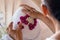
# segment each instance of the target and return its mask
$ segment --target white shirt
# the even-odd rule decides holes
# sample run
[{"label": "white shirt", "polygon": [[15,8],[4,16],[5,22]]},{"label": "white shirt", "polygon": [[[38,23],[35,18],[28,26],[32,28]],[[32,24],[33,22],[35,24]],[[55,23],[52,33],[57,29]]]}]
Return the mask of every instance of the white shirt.
[{"label": "white shirt", "polygon": [[[46,40],[53,40],[52,38],[48,38],[49,37],[53,35],[53,32],[42,21],[40,21],[40,24],[41,26],[40,26],[40,33],[39,36],[35,39],[34,40],[45,40],[46,39]],[[14,40],[9,37],[9,35],[6,35],[2,37],[3,40]],[[26,40],[25,38],[24,40]],[[47,39],[46,38],[47,38]],[[55,40],[55,39],[54,40]]]}]

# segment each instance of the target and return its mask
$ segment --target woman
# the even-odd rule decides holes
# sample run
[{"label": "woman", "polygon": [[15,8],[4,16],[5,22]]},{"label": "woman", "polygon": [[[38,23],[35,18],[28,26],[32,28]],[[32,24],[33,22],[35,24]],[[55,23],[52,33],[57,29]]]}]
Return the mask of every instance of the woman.
[{"label": "woman", "polygon": [[[47,24],[50,29],[54,32],[54,35],[53,35],[49,38],[45,40],[60,40],[60,4],[59,6],[60,0],[44,0],[41,2],[44,2],[44,4],[42,4],[42,10],[44,14],[41,14],[41,13],[37,11],[33,8],[27,5],[23,4],[21,6],[25,8],[22,10],[24,13],[30,13],[27,15],[29,15],[34,18],[37,18],[41,20],[46,24]],[[12,22],[7,29],[8,34],[14,39],[17,40],[22,40],[22,34],[21,30],[22,24],[20,22],[18,25],[18,29],[16,30],[12,30]],[[20,26],[20,30],[19,28]],[[48,16],[47,17],[47,15],[48,15]]]}]

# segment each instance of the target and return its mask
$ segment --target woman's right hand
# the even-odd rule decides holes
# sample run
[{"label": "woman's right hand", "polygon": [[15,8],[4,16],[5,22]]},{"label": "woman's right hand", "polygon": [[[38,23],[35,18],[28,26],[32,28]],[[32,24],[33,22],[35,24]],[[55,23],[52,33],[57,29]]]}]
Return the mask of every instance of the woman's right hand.
[{"label": "woman's right hand", "polygon": [[7,29],[7,32],[12,39],[17,40],[22,40],[22,31],[21,27],[22,29],[22,24],[20,22],[17,27],[19,27],[15,30],[12,29],[13,25],[13,23],[10,23]]}]

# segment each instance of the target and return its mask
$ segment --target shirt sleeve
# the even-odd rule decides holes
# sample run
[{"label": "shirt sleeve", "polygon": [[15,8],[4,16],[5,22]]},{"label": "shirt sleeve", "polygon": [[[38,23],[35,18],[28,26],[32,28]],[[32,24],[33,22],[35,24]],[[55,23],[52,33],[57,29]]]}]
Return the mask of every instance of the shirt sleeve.
[{"label": "shirt sleeve", "polygon": [[57,40],[54,38],[48,38],[45,40]]},{"label": "shirt sleeve", "polygon": [[7,34],[3,36],[2,37],[0,40],[14,40]]}]

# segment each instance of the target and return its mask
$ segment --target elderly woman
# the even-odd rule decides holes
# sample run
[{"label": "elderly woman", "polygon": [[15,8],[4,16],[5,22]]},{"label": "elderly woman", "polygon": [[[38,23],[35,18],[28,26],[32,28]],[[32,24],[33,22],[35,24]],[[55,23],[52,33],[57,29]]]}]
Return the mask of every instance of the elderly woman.
[{"label": "elderly woman", "polygon": [[[46,24],[47,24],[50,29],[54,32],[54,35],[53,35],[49,38],[45,40],[60,40],[60,7],[59,3],[60,5],[60,0],[45,0],[41,1],[45,3],[42,4],[42,8],[43,14],[42,14],[33,8],[27,5],[23,4],[21,6],[25,8],[22,10],[24,13],[30,13],[27,15],[29,15],[34,18],[40,19],[41,20]],[[13,38],[15,40],[22,40],[22,32],[21,31],[22,23],[19,23],[18,25],[18,29],[17,30],[13,30],[12,28],[12,24],[14,23],[10,23],[9,27],[7,29],[8,34],[12,37],[10,38]],[[48,15],[48,16],[47,17],[47,15]]]}]

